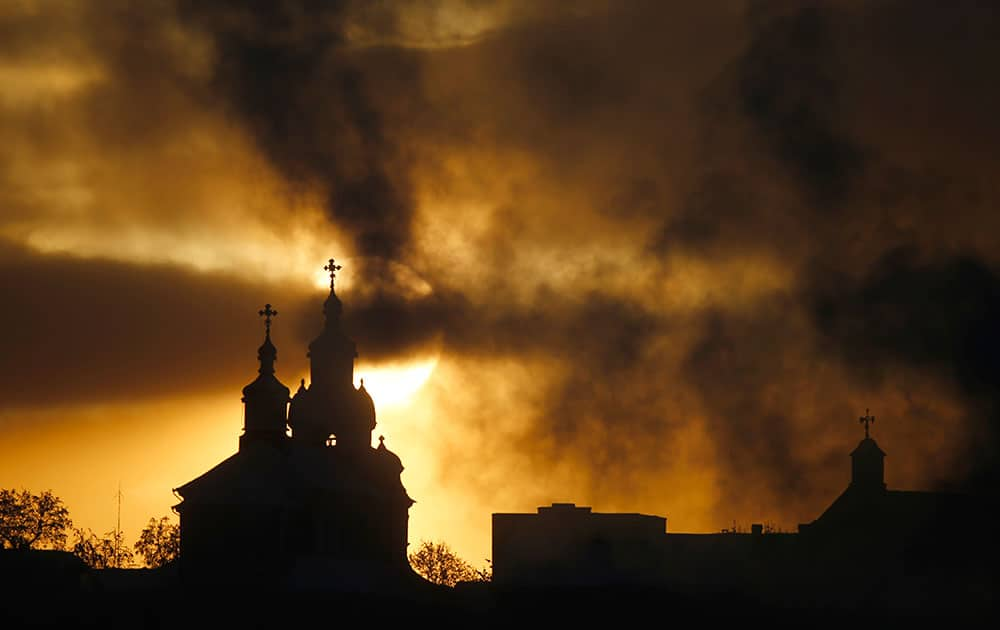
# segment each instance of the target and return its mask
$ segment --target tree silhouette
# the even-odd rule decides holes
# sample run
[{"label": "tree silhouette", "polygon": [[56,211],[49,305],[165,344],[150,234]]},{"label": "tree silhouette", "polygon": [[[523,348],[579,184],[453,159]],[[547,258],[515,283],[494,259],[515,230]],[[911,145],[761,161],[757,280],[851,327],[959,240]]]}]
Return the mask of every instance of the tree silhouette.
[{"label": "tree silhouette", "polygon": [[486,563],[482,568],[473,568],[474,574],[472,581],[479,582],[492,582],[493,570],[492,562],[490,559],[486,559]]},{"label": "tree silhouette", "polygon": [[150,518],[149,523],[142,531],[138,540],[134,546],[136,553],[143,557],[145,564],[151,568],[160,567],[178,557],[180,548],[180,533],[178,525],[171,522],[169,517],[165,516],[158,519]]},{"label": "tree silhouette", "polygon": [[35,548],[61,549],[66,545],[67,531],[73,526],[68,511],[60,499],[47,490],[37,495],[25,490],[0,489],[0,539],[2,547],[23,550]]},{"label": "tree silhouette", "polygon": [[445,542],[436,543],[428,541],[422,541],[417,551],[408,556],[411,565],[416,572],[432,583],[453,587],[458,583],[466,581],[480,582],[492,580],[492,568],[489,564],[481,569],[477,569],[454,553]]},{"label": "tree silhouette", "polygon": [[133,553],[125,543],[123,532],[113,530],[106,533],[103,538],[99,537],[91,530],[75,529],[76,541],[73,547],[73,553],[86,563],[90,567],[96,569],[121,568],[128,568],[133,566]]}]

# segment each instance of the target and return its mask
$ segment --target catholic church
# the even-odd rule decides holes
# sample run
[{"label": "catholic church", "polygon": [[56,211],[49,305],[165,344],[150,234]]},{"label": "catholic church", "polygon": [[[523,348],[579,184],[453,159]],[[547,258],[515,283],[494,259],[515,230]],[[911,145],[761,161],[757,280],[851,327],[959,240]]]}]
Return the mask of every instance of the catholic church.
[{"label": "catholic church", "polygon": [[330,273],[330,293],[323,306],[326,324],[309,346],[310,384],[303,380],[294,395],[275,375],[277,350],[270,338],[271,319],[278,313],[268,304],[260,312],[265,324],[264,340],[258,351],[259,375],[243,389],[244,421],[238,452],[202,475],[174,490],[182,500],[175,508],[180,515],[181,547],[180,579],[188,585],[254,586],[284,591],[403,592],[427,584],[412,571],[406,557],[409,508],[413,503],[399,479],[404,466],[380,436],[378,447],[372,448],[372,433],[376,426],[376,408],[364,385],[354,387],[355,342],[342,330],[342,306],[334,287],[338,266],[332,258],[324,269]]}]

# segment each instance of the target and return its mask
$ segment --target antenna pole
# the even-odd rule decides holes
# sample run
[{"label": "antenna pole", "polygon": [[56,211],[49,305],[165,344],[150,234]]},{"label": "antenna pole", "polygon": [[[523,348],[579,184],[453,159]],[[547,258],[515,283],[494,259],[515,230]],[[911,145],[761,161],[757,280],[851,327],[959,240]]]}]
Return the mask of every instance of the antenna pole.
[{"label": "antenna pole", "polygon": [[116,495],[117,499],[117,515],[115,535],[114,558],[115,568],[120,568],[120,550],[121,528],[120,523],[122,494],[120,480],[118,486],[118,490]]}]

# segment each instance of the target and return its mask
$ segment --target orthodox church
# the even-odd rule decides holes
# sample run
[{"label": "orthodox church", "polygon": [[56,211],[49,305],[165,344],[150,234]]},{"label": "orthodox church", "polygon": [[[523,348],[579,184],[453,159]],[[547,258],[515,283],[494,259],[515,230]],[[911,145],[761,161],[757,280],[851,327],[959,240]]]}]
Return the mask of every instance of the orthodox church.
[{"label": "orthodox church", "polygon": [[374,402],[363,386],[354,387],[355,342],[341,328],[343,306],[333,287],[339,267],[332,258],[324,269],[330,273],[330,293],[324,304],[325,326],[309,346],[311,384],[307,388],[304,379],[293,396],[275,375],[276,349],[270,338],[271,321],[278,313],[268,304],[260,313],[265,323],[265,338],[258,351],[259,375],[243,389],[244,425],[237,452],[201,476],[173,490],[182,500],[175,508],[180,516],[181,546],[181,579],[188,585],[245,585],[292,591],[401,592],[417,587],[423,582],[411,569],[406,557],[408,511],[413,502],[401,483],[402,461],[386,447],[380,436],[378,448],[370,446],[376,421]]}]

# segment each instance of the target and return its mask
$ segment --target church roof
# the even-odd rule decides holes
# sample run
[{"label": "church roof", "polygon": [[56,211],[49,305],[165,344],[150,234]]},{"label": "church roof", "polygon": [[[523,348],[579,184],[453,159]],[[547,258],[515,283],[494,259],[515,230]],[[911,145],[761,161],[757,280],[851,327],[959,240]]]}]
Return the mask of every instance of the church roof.
[{"label": "church roof", "polygon": [[174,490],[187,501],[208,502],[219,504],[260,504],[281,505],[287,500],[288,472],[281,449],[269,443],[260,443],[241,450],[198,477]]},{"label": "church roof", "polygon": [[273,373],[262,373],[253,381],[242,389],[244,399],[250,399],[258,397],[267,398],[276,398],[279,400],[287,400],[289,396],[290,392],[289,388],[283,384],[275,377]]},{"label": "church roof", "polygon": [[857,447],[851,452],[851,456],[854,457],[860,455],[875,454],[885,456],[885,454],[876,443],[874,439],[867,437],[860,441]]},{"label": "church roof", "polygon": [[175,490],[185,501],[225,505],[248,504],[280,505],[291,501],[302,492],[321,490],[358,495],[380,493],[386,490],[385,484],[390,483],[405,494],[398,476],[402,468],[398,458],[388,457],[374,449],[353,453],[342,449],[286,444],[280,446],[269,443],[260,443],[242,449],[207,472]]},{"label": "church roof", "polygon": [[874,493],[849,487],[811,524],[823,530],[844,535],[860,534],[873,528],[880,528],[895,531],[901,536],[906,532],[917,529],[949,528],[960,522],[964,527],[984,515],[984,509],[976,497],[962,493],[888,490]]}]

